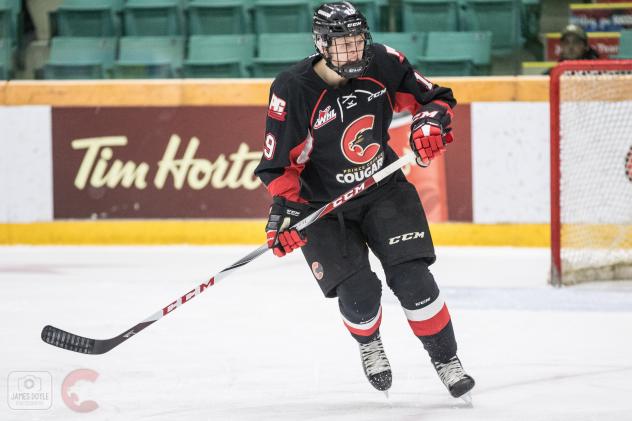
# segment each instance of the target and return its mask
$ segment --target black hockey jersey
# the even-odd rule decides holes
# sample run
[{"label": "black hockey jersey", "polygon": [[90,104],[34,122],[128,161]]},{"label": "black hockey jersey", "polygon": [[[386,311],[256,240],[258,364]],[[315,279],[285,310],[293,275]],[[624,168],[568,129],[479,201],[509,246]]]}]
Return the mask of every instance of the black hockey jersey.
[{"label": "black hockey jersey", "polygon": [[351,79],[344,86],[337,88],[329,86],[315,73],[313,66],[320,57],[311,56],[278,75],[271,86],[263,154],[255,173],[263,182],[272,196],[281,196],[296,202],[323,204],[344,193],[385,166],[398,158],[388,143],[388,130],[394,112],[408,111],[415,115],[424,105],[434,101],[453,107],[457,104],[451,90],[434,84],[413,69],[403,54],[385,45],[373,44],[374,56],[363,77]]}]

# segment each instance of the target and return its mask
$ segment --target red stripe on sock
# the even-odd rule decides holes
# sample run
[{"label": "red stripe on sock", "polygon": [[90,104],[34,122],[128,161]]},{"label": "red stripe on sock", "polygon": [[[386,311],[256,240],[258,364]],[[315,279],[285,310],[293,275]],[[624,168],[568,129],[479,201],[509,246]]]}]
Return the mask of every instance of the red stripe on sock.
[{"label": "red stripe on sock", "polygon": [[358,329],[353,327],[349,325],[343,320],[344,324],[351,333],[360,336],[370,336],[378,330],[380,326],[382,316],[381,311],[377,321],[369,328],[365,329]]},{"label": "red stripe on sock", "polygon": [[429,319],[421,321],[408,321],[413,331],[416,336],[428,336],[433,335],[439,332],[447,325],[450,320],[450,315],[447,306],[444,304],[442,308],[439,312]]}]

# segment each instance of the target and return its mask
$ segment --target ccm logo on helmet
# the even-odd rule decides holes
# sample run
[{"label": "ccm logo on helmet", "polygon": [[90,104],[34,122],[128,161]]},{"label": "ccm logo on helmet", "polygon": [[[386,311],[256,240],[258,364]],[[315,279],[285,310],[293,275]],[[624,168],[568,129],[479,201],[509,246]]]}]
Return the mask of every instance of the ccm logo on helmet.
[{"label": "ccm logo on helmet", "polygon": [[424,238],[425,234],[425,232],[413,232],[409,233],[393,237],[389,239],[389,244],[392,245],[401,242],[412,240],[419,238]]}]

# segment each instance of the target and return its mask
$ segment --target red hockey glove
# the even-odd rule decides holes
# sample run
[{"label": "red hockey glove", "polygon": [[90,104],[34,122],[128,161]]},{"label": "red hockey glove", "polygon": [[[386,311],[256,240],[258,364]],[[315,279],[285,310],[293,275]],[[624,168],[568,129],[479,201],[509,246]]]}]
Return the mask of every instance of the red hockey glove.
[{"label": "red hockey glove", "polygon": [[299,203],[290,201],[280,196],[274,196],[272,206],[271,204],[268,221],[266,226],[267,242],[269,248],[271,248],[276,256],[281,257],[306,244],[307,240],[306,236],[297,230],[289,228],[301,220],[306,214],[307,206]]},{"label": "red hockey glove", "polygon": [[447,143],[453,142],[450,125],[451,123],[452,111],[448,105],[443,103],[432,102],[426,105],[421,112],[415,115],[411,127],[411,132],[410,143],[411,149],[415,152],[417,164],[421,166],[428,166],[431,160],[445,151]]}]

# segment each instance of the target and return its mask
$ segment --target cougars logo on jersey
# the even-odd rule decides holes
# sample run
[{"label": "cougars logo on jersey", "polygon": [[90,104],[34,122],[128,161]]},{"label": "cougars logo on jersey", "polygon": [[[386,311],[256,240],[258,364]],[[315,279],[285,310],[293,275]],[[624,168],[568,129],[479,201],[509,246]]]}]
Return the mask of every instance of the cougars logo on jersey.
[{"label": "cougars logo on jersey", "polygon": [[342,136],[341,143],[341,148],[344,156],[351,162],[357,165],[365,164],[372,160],[378,153],[380,149],[379,143],[366,144],[374,139],[368,135],[373,129],[375,116],[371,115],[366,115],[357,119],[347,126]]}]

